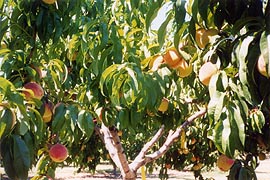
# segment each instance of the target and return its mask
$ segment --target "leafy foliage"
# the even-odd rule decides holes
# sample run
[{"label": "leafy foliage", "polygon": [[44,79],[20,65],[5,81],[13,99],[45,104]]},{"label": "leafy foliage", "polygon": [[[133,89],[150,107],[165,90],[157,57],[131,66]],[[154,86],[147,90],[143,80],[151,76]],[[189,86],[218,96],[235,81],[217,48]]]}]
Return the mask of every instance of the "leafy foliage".
[{"label": "leafy foliage", "polygon": [[[39,174],[35,178],[55,176],[54,171],[57,166],[66,164],[78,166],[80,169],[88,167],[92,171],[102,159],[106,159],[106,151],[94,132],[94,128],[102,123],[110,127],[115,126],[124,133],[120,140],[124,142],[128,159],[132,159],[144,144],[161,125],[165,125],[166,132],[177,127],[190,115],[202,107],[207,107],[207,115],[199,119],[187,129],[185,138],[179,139],[180,144],[186,143],[185,148],[174,144],[164,158],[147,167],[150,172],[156,164],[161,166],[161,178],[166,179],[166,163],[179,170],[192,164],[196,177],[200,177],[200,171],[203,165],[208,168],[212,167],[218,154],[222,153],[233,158],[238,158],[229,175],[230,179],[251,178],[256,177],[254,170],[257,166],[257,156],[260,151],[269,151],[270,143],[269,113],[270,101],[270,87],[269,21],[270,2],[254,0],[223,0],[163,1],[159,0],[141,1],[75,1],[58,1],[50,5],[40,0],[0,0],[0,104],[0,124],[1,154],[6,173],[13,179],[26,179],[28,170],[33,165],[37,165]],[[172,68],[164,60],[156,70],[152,69],[154,59],[159,55],[163,56],[171,46],[175,48],[185,61],[192,65],[193,71],[188,77],[180,78],[177,73],[178,69]],[[48,153],[49,146],[58,142],[65,144],[69,150],[69,158],[62,164],[51,162]],[[209,61],[217,65],[219,72],[212,76],[209,86],[204,86],[198,78],[201,65]],[[46,93],[41,100],[36,99],[26,100],[24,84],[33,81],[40,84]],[[197,37],[200,29],[215,29],[219,33],[214,36],[206,36],[207,42],[203,48],[198,44]],[[43,120],[44,106],[45,101],[54,103],[52,120],[46,124]],[[163,21],[158,28],[154,29],[152,24],[162,8],[168,8]],[[267,76],[262,75],[256,64],[260,55],[264,59]],[[165,113],[158,110],[163,98],[169,99],[168,109]],[[16,116],[15,125],[11,127],[12,112]]]}]

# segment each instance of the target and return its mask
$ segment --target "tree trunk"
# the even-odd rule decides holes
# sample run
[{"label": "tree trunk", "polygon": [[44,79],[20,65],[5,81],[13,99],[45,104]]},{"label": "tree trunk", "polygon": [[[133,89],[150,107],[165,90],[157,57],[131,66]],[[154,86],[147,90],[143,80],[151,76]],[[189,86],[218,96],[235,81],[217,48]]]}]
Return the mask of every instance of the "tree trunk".
[{"label": "tree trunk", "polygon": [[146,143],[140,152],[137,156],[130,165],[127,160],[119,137],[117,133],[117,128],[113,127],[108,128],[102,123],[101,127],[95,126],[95,130],[99,135],[104,143],[106,148],[108,151],[110,156],[116,165],[120,170],[123,180],[135,180],[137,176],[137,172],[139,168],[159,158],[165,154],[173,143],[180,135],[183,129],[184,129],[192,122],[199,117],[203,116],[207,111],[206,109],[202,109],[188,118],[183,124],[174,131],[172,129],[169,133],[163,145],[156,151],[150,154],[147,154],[148,152],[159,139],[162,135],[164,131],[164,125],[159,129],[150,141]]}]

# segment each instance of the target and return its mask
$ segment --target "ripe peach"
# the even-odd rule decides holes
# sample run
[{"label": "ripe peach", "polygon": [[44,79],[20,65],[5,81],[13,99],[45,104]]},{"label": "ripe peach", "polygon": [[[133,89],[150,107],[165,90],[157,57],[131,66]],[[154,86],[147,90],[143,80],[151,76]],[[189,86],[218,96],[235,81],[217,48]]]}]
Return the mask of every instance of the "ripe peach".
[{"label": "ripe peach", "polygon": [[57,1],[55,0],[42,0],[44,3],[49,4],[53,4]]},{"label": "ripe peach", "polygon": [[172,165],[170,163],[166,163],[165,166],[166,169],[171,169]]},{"label": "ripe peach", "polygon": [[46,102],[43,104],[44,108],[44,112],[42,117],[44,122],[46,123],[51,121],[52,120],[53,110],[53,104],[50,102]]},{"label": "ripe peach", "polygon": [[179,64],[179,67],[177,69],[177,73],[179,77],[183,78],[189,76],[192,72],[192,65],[187,63],[184,59],[182,59]]},{"label": "ripe peach", "polygon": [[168,110],[169,102],[169,100],[165,98],[163,98],[159,107],[158,110],[164,113],[164,112]]},{"label": "ripe peach", "polygon": [[211,38],[214,36],[218,35],[218,30],[211,28],[213,29],[206,29],[208,30],[201,28],[196,31],[195,40],[197,44],[201,49],[205,48],[207,44],[211,42]]},{"label": "ripe peach", "polygon": [[186,155],[189,154],[189,149],[188,148],[184,148],[183,150],[182,148],[182,153]]},{"label": "ripe peach", "polygon": [[257,66],[257,68],[260,74],[266,77],[268,77],[268,74],[266,70],[266,64],[264,59],[262,55],[260,55],[258,59]]},{"label": "ripe peach", "polygon": [[180,64],[183,59],[182,57],[175,48],[171,48],[167,50],[163,57],[164,57],[164,60],[167,65],[171,68],[174,69],[178,68]]},{"label": "ripe peach", "polygon": [[195,171],[196,171],[200,170],[203,166],[203,164],[202,163],[198,163],[194,165],[193,165],[192,169]]},{"label": "ripe peach", "polygon": [[202,83],[203,84],[207,86],[208,85],[209,85],[210,80],[213,75],[217,73],[218,69],[216,65],[210,62],[206,62],[206,63],[202,65],[199,71],[199,79]]},{"label": "ripe peach", "polygon": [[154,57],[150,60],[149,64],[149,68],[152,70],[150,71],[157,71],[162,64],[164,63],[164,59],[163,56],[159,55],[158,55]]},{"label": "ripe peach", "polygon": [[120,130],[118,130],[117,134],[120,138],[123,134],[124,133]]},{"label": "ripe peach", "polygon": [[68,156],[68,151],[66,147],[63,145],[58,143],[54,145],[50,148],[49,153],[50,158],[55,162],[63,162]]},{"label": "ripe peach", "polygon": [[146,111],[147,115],[151,116],[152,117],[156,116],[155,115],[155,113],[148,109]]},{"label": "ripe peach", "polygon": [[192,156],[190,160],[192,161],[190,162],[196,162],[197,160],[198,159],[194,156]]},{"label": "ripe peach", "polygon": [[[27,100],[29,100],[33,98],[39,99],[39,100],[44,96],[44,92],[43,89],[38,83],[34,82],[29,82],[25,84],[24,87],[26,89],[30,91],[26,91],[22,92],[24,93]],[[31,91],[33,92],[28,92]]]},{"label": "ripe peach", "polygon": [[235,161],[232,159],[223,154],[219,156],[217,160],[217,165],[220,170],[224,171],[228,171],[233,165]]},{"label": "ripe peach", "polygon": [[266,158],[266,154],[262,152],[261,152],[258,154],[259,160],[265,160]]}]

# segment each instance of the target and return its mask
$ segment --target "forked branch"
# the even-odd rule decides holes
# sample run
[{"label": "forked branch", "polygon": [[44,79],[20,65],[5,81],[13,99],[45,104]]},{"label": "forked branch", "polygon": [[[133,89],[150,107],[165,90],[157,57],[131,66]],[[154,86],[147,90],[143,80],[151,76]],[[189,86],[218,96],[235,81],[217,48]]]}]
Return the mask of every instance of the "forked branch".
[{"label": "forked branch", "polygon": [[161,128],[156,134],[151,141],[150,141],[146,144],[142,150],[131,164],[129,165],[132,170],[136,172],[140,167],[157,159],[163,155],[168,151],[170,147],[177,138],[179,138],[180,135],[182,130],[184,129],[196,119],[204,115],[207,111],[206,109],[202,109],[191,116],[179,127],[174,131],[170,131],[164,143],[160,148],[160,149],[150,154],[146,155],[147,152],[153,145],[161,136],[161,134],[159,134],[163,132],[164,127],[161,127]]},{"label": "forked branch", "polygon": [[149,151],[160,138],[164,132],[164,125],[159,129],[149,142],[147,142],[132,163],[128,164],[119,136],[117,134],[117,129],[113,127],[109,128],[102,123],[101,127],[96,126],[95,129],[96,132],[100,137],[104,143],[112,159],[121,172],[122,176],[124,180],[131,180],[136,179],[136,173],[138,169],[144,165],[153,161],[157,159],[166,153],[175,140],[180,136],[182,130],[184,129],[196,119],[204,115],[207,111],[206,109],[202,109],[188,118],[183,124],[174,131],[172,129],[169,133],[164,143],[160,148],[160,149],[150,154],[147,154]]}]

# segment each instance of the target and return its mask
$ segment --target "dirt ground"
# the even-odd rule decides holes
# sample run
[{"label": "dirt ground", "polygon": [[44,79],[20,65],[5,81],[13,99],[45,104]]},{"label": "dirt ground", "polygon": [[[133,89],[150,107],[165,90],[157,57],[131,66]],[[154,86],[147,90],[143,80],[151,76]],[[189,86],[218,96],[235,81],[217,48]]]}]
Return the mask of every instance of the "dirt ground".
[{"label": "dirt ground", "polygon": [[[78,180],[82,179],[87,180],[95,180],[122,179],[119,175],[115,177],[112,173],[113,169],[111,165],[99,165],[97,168],[97,173],[93,175],[92,175],[88,173],[75,173],[75,169],[70,167],[68,168],[61,169],[57,169],[56,176],[58,180]],[[256,170],[256,172],[258,180],[270,180],[270,159],[266,159],[268,160],[261,161],[259,166]],[[194,180],[194,176],[192,172],[188,171],[181,171],[169,170],[168,172],[169,176],[169,180]],[[214,169],[213,171],[207,172],[203,172],[203,176],[204,178],[208,178],[214,180],[227,180],[227,178],[228,172],[223,172],[218,169]],[[158,171],[156,171],[152,174],[147,174],[147,175],[146,179],[151,180],[159,180],[158,173]],[[139,171],[137,180],[141,179],[141,175]]]},{"label": "dirt ground", "polygon": [[[102,164],[97,166],[97,170],[95,174],[91,174],[87,172],[76,173],[77,169],[73,167],[69,167],[59,168],[56,171],[56,180],[107,180],[111,179],[120,180],[121,178],[118,171],[116,177],[113,173],[113,169],[112,165],[104,164]],[[268,158],[267,160],[261,161],[259,166],[256,170],[256,172],[258,180],[270,180],[270,159]],[[169,170],[168,172],[169,176],[169,180],[194,180],[194,177],[192,172],[188,171],[181,171]],[[229,174],[227,172],[223,172],[218,169],[214,169],[213,171],[207,172],[203,172],[203,177],[206,178],[213,180],[227,180],[226,176]],[[158,170],[151,174],[147,174],[146,180],[159,180],[158,174]],[[0,180],[7,180],[9,179],[5,176],[3,168],[0,168],[1,177]],[[139,170],[138,175],[138,180],[141,179],[141,175]],[[30,171],[30,176],[34,174],[34,169],[31,173]]]}]

